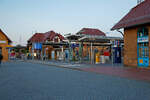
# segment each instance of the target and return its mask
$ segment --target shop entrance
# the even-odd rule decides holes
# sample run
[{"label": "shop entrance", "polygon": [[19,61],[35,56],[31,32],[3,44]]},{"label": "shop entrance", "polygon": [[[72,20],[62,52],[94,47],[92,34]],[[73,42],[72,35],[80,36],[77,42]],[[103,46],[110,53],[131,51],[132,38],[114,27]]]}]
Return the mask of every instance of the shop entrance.
[{"label": "shop entrance", "polygon": [[148,33],[148,29],[146,28],[140,28],[138,31],[138,35],[137,40],[138,44],[137,42],[137,50],[138,56],[137,54],[138,58],[138,66],[141,67],[148,67],[149,65],[149,44]]}]

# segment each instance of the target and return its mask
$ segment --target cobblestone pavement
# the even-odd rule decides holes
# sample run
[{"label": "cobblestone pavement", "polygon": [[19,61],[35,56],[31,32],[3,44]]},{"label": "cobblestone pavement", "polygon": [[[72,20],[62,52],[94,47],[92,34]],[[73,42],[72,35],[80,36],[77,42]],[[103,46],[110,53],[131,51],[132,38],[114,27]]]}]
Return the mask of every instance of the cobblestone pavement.
[{"label": "cobblestone pavement", "polygon": [[25,62],[16,62],[18,61],[14,62],[4,63],[0,68],[0,100],[150,100],[150,84],[147,82],[133,80],[117,77],[92,73],[81,71],[74,70],[55,67],[56,66],[51,66],[46,65],[29,63]]},{"label": "cobblestone pavement", "polygon": [[127,67],[123,68],[119,68],[107,67],[92,67],[94,68],[90,67],[92,68],[81,68],[80,70],[84,71],[97,73],[100,74],[115,76],[119,77],[132,79],[136,80],[140,80],[150,82],[150,69],[146,69],[132,68]]}]

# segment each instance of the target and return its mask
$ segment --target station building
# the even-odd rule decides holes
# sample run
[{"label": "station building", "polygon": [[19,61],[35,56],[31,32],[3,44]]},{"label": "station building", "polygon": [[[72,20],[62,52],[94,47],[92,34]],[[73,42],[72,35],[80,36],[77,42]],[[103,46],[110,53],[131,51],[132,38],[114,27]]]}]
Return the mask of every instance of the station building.
[{"label": "station building", "polygon": [[150,45],[149,41],[150,37],[150,0],[146,0],[136,6],[130,10],[128,14],[123,17],[111,30],[118,30],[123,28],[124,30],[124,65],[126,66],[130,66],[142,68],[150,68]]},{"label": "station building", "polygon": [[4,32],[0,29],[0,52],[3,56],[3,61],[8,61],[9,55],[8,51],[9,53],[9,47],[11,47],[11,45],[10,45],[12,42]]},{"label": "station building", "polygon": [[49,32],[41,33],[35,33],[28,41],[28,46],[29,52],[32,57],[34,57],[34,59],[44,59],[42,58],[47,59],[56,60],[61,59],[63,50],[66,48],[66,43],[62,40],[65,40],[63,36],[60,34],[53,31],[47,31]]}]

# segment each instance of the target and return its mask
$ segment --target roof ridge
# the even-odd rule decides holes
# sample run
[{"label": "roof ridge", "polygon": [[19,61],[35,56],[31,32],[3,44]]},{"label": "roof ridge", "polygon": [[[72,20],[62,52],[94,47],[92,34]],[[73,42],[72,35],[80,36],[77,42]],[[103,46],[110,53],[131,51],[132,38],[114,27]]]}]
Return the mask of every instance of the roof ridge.
[{"label": "roof ridge", "polygon": [[139,4],[138,3],[135,7],[131,8],[131,10],[135,9],[140,6],[149,1],[150,0],[145,0]]},{"label": "roof ridge", "polygon": [[150,14],[149,16],[150,12],[150,6],[149,8],[150,3],[150,0],[146,0],[142,2],[131,9],[119,22],[114,25],[111,29],[112,30],[123,28],[130,27],[137,25],[148,23],[150,23]]},{"label": "roof ridge", "polygon": [[81,28],[84,29],[95,29],[100,30],[97,28]]}]

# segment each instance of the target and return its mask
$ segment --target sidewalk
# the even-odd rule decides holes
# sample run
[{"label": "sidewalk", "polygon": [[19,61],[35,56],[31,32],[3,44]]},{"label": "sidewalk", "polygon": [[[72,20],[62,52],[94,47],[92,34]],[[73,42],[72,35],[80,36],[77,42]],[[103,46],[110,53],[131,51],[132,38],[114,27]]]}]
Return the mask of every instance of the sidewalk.
[{"label": "sidewalk", "polygon": [[89,68],[93,67],[91,68],[96,67],[102,67],[100,66],[107,67],[123,67],[123,65],[121,64],[93,64],[85,63],[81,62],[83,63],[77,62],[72,62],[74,61],[70,62],[58,61],[54,61],[50,60],[48,61],[34,60],[25,60],[28,62],[37,63],[51,65],[63,67],[72,68],[80,68],[80,69],[85,68]]},{"label": "sidewalk", "polygon": [[27,60],[26,62],[36,63],[49,65],[65,68],[77,70],[89,72],[93,72],[94,73],[107,75],[120,77],[125,78],[137,80],[142,80],[150,82],[150,70],[146,69],[142,69],[129,67],[123,67],[123,65],[119,64],[112,64],[114,65],[110,64],[88,64],[76,62],[77,63],[73,62],[70,62],[66,63],[68,62],[56,61],[47,61],[31,60]]}]

